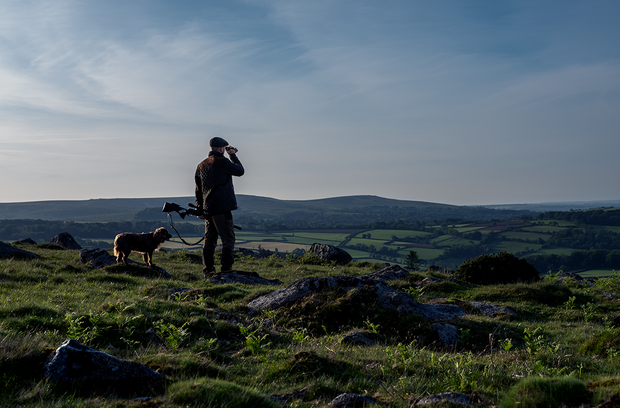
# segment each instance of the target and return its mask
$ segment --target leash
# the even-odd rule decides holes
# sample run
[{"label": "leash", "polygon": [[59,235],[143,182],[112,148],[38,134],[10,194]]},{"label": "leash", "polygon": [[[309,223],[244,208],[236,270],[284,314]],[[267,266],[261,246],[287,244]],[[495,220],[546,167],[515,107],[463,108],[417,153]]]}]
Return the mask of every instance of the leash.
[{"label": "leash", "polygon": [[201,239],[195,243],[191,244],[187,242],[181,237],[179,233],[174,226],[171,215],[172,214],[168,213],[167,214],[169,220],[169,224],[171,227],[176,233],[179,238],[185,245],[192,246],[197,245],[202,242],[205,238],[205,236],[201,237],[203,238]]}]

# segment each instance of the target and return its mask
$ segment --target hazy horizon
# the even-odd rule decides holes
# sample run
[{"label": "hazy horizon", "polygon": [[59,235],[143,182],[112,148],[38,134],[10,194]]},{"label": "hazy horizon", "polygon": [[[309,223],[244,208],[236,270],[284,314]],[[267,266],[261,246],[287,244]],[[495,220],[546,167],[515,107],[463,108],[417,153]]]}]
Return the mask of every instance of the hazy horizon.
[{"label": "hazy horizon", "polygon": [[85,199],[193,196],[195,167],[208,153],[208,139],[220,135],[237,147],[247,174],[234,180],[236,193],[290,200],[302,200],[358,195],[458,205],[478,205],[617,200],[617,153],[620,149],[620,27],[615,20],[620,8],[619,1],[501,1],[487,0],[430,2],[350,0],[334,1],[232,0],[224,2],[210,0],[175,2],[152,0],[85,2],[75,0],[5,0],[0,7],[0,203]]}]

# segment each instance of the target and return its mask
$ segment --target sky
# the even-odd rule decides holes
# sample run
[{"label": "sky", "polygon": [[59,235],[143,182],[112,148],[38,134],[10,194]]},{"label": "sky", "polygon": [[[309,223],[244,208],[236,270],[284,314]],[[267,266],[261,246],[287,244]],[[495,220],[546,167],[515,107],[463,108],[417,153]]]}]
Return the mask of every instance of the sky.
[{"label": "sky", "polygon": [[360,195],[461,205],[620,200],[618,157],[620,147],[620,3],[616,0],[437,0],[195,0],[1,0],[0,5],[0,202],[193,196],[195,166],[208,155],[210,138],[220,136],[236,147],[247,174],[234,180],[236,193],[294,200]]}]

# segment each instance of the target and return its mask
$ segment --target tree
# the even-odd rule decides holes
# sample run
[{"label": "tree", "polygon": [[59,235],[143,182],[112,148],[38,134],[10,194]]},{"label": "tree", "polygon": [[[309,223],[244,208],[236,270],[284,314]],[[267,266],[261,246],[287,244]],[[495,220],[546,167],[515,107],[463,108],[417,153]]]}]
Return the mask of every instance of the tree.
[{"label": "tree", "polygon": [[420,266],[420,260],[418,256],[416,251],[411,250],[407,256],[405,258],[404,263],[406,264],[407,268],[411,269],[415,271],[419,270]]}]

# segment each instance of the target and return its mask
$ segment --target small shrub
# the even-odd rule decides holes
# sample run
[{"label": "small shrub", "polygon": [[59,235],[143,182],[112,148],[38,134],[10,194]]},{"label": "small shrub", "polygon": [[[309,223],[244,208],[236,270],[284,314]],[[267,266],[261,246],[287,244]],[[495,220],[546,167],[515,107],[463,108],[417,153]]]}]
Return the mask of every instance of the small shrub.
[{"label": "small shrub", "polygon": [[498,284],[522,282],[530,282],[539,280],[539,274],[535,267],[529,263],[523,258],[518,258],[512,254],[504,251],[488,255],[484,254],[472,259],[468,259],[459,266],[455,273],[456,278],[470,283],[479,284]]},{"label": "small shrub", "polygon": [[592,396],[591,392],[587,390],[585,384],[578,380],[570,377],[552,378],[531,377],[522,380],[515,385],[505,396],[499,408],[551,408],[563,406],[572,407],[577,407],[585,403],[589,403]]}]

